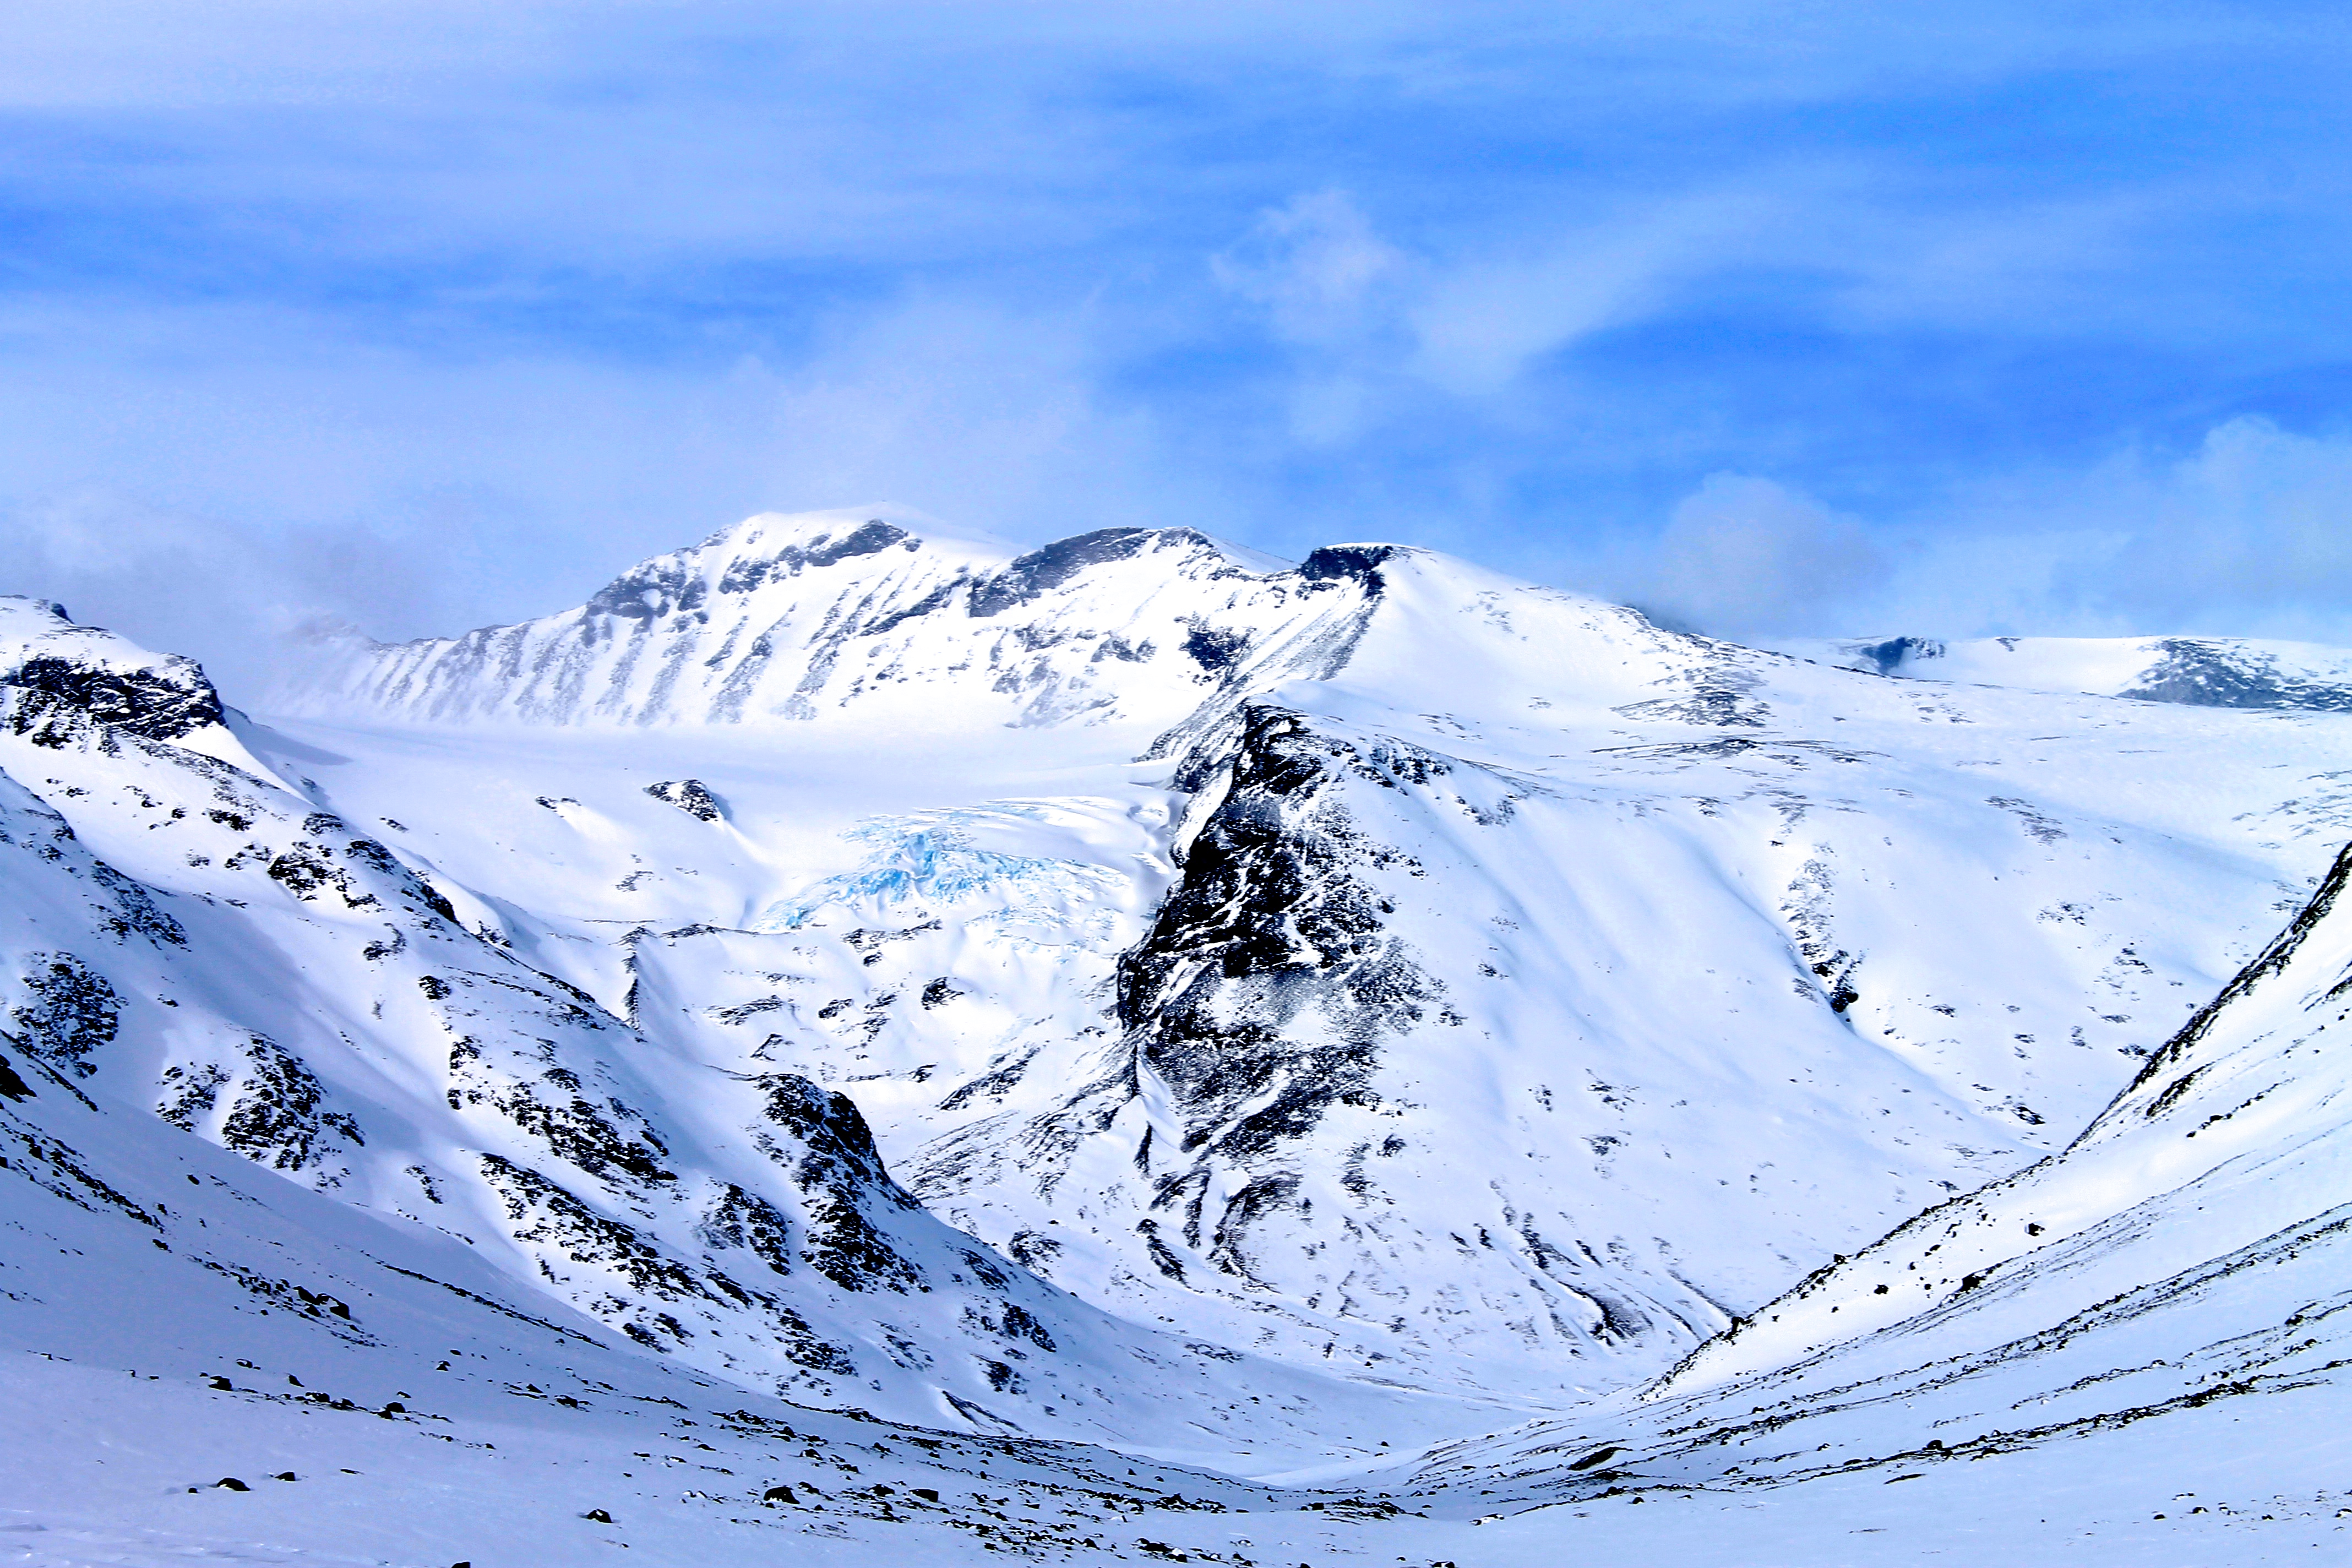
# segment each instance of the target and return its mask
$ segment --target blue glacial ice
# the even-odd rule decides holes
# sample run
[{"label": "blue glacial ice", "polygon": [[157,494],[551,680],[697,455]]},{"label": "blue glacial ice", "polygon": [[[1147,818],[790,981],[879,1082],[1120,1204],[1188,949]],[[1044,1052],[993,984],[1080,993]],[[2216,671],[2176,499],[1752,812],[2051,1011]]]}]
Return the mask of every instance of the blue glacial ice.
[{"label": "blue glacial ice", "polygon": [[992,814],[957,811],[871,819],[844,833],[845,839],[869,847],[856,868],[824,879],[767,907],[751,923],[751,930],[773,933],[799,930],[825,907],[870,908],[947,904],[987,897],[1018,907],[1034,907],[1067,899],[1093,897],[1119,883],[1117,874],[1104,868],[1077,861],[1017,855],[977,847],[961,824],[986,822]]}]

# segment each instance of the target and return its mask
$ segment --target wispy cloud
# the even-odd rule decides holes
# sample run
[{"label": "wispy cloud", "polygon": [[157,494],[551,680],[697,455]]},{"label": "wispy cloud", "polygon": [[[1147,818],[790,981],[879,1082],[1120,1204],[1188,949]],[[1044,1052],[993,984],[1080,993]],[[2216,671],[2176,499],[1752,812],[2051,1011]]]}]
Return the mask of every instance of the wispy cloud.
[{"label": "wispy cloud", "polygon": [[[1884,7],[1869,15],[1785,4],[1132,5],[414,0],[98,0],[11,16],[1,46],[0,524],[14,582],[233,664],[242,645],[173,596],[238,604],[253,624],[329,613],[394,637],[576,601],[602,574],[751,510],[892,498],[1017,537],[1125,521],[1197,523],[1288,553],[1336,537],[1400,536],[1745,626],[1916,614],[1946,631],[2131,623],[2328,626],[2327,457],[2352,404],[2352,330],[2328,304],[2351,256],[2344,30],[2315,7]],[[1710,586],[1706,561],[1739,550],[1756,569]]]},{"label": "wispy cloud", "polygon": [[1656,604],[1676,620],[1728,635],[1805,632],[2085,635],[2220,634],[2352,643],[2352,433],[2305,436],[2243,416],[2215,426],[2186,448],[2163,453],[2135,444],[2083,467],[2007,475],[1936,497],[1932,504],[1873,529],[1781,484],[1735,476],[1716,475],[1677,505],[1654,552],[1613,565],[1618,591]]}]

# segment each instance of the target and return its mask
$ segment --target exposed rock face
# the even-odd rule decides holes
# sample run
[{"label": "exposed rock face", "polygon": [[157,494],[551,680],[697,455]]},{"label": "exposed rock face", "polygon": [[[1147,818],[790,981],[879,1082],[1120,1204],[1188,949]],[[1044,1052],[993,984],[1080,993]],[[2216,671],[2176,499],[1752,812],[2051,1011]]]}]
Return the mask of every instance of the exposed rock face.
[{"label": "exposed rock face", "polygon": [[[1312,1130],[1333,1102],[1377,1103],[1370,1075],[1381,1037],[1414,1026],[1442,988],[1382,927],[1394,906],[1354,874],[1355,868],[1410,865],[1410,858],[1360,832],[1330,786],[1335,768],[1372,769],[1350,746],[1310,732],[1297,713],[1253,707],[1241,746],[1201,786],[1218,801],[1182,851],[1184,873],[1161,907],[1149,937],[1120,962],[1118,1015],[1134,1043],[1139,1070],[1167,1087],[1184,1129],[1176,1156],[1201,1151],[1244,1162]],[[1270,1200],[1263,1193],[1248,1199],[1253,1211]]]},{"label": "exposed rock face", "polygon": [[[740,554],[731,559],[714,587],[719,595],[744,595],[768,584],[797,577],[806,571],[828,568],[852,557],[875,555],[895,545],[911,550],[919,547],[904,531],[875,519],[841,531],[824,532],[762,552]],[[593,614],[629,621],[651,621],[679,614],[707,618],[713,587],[677,554],[644,563],[613,581],[591,598],[586,608]]]},{"label": "exposed rock face", "polygon": [[[208,1129],[224,1147],[284,1172],[320,1171],[332,1157],[366,1142],[352,1114],[331,1107],[328,1091],[303,1062],[266,1037],[256,1035],[247,1043],[243,1070],[230,1079],[226,1106],[217,1123]],[[328,1177],[331,1185],[346,1171]],[[194,1121],[183,1124],[194,1131]]]},{"label": "exposed rock face", "polygon": [[2319,679],[2284,667],[2276,654],[2219,639],[2166,638],[2154,645],[2161,657],[2119,695],[2141,700],[2252,709],[2299,709],[2326,711],[2352,711],[2352,679]]},{"label": "exposed rock face", "polygon": [[919,1205],[889,1179],[862,1117],[850,1099],[793,1075],[772,1075],[757,1081],[766,1091],[765,1118],[793,1136],[789,1143],[763,1137],[760,1146],[786,1169],[807,1204],[806,1262],[845,1289],[858,1291],[885,1289],[901,1292],[923,1285],[922,1270],[897,1251],[868,1213],[877,1203],[884,1208],[914,1209]]},{"label": "exposed rock face", "polygon": [[94,720],[150,739],[173,741],[223,718],[219,699],[195,662],[183,658],[167,658],[146,669],[114,671],[63,658],[43,657],[28,659],[8,674],[5,683],[29,694],[18,706],[16,722],[23,725],[38,710],[80,710]]},{"label": "exposed rock face", "polygon": [[968,597],[968,613],[977,618],[989,618],[1036,600],[1070,581],[1087,567],[1131,559],[1154,540],[1151,531],[1129,528],[1097,531],[1061,540],[1018,557],[1003,570],[986,574],[973,584]]},{"label": "exposed rock face", "polygon": [[37,744],[55,746],[94,727],[151,741],[176,741],[222,721],[224,714],[218,695],[194,659],[138,651],[104,632],[75,626],[54,603],[0,596],[0,726]]},{"label": "exposed rock face", "polygon": [[1865,661],[1880,674],[1892,676],[1904,673],[1907,666],[1944,658],[1947,650],[1942,641],[1934,638],[1903,636],[1879,642],[1853,645],[1850,649],[1858,668]]},{"label": "exposed rock face", "polygon": [[115,1038],[122,1002],[106,978],[70,952],[33,952],[17,986],[23,998],[9,1014],[22,1041],[54,1064],[84,1078],[98,1070],[94,1056]]},{"label": "exposed rock face", "polygon": [[660,782],[646,787],[646,794],[676,806],[697,819],[708,822],[722,820],[724,814],[723,805],[700,780],[688,779]]}]

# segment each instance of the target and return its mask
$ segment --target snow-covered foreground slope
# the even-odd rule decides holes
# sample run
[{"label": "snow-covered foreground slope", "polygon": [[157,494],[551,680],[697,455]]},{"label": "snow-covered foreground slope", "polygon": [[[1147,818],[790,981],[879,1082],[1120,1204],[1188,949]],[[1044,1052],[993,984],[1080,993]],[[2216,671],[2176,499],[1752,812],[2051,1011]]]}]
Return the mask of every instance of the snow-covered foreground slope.
[{"label": "snow-covered foreground slope", "polygon": [[1120,1551],[1228,1509],[1296,1515],[1332,1493],[1262,1488],[1091,1447],[918,1427],[812,1410],[642,1351],[593,1318],[541,1298],[464,1238],[368,1212],[196,1137],[160,1137],[139,1119],[84,1100],[69,1074],[17,1047],[0,1072],[0,1551],[11,1563],[70,1564],[185,1562],[572,1564],[634,1547],[650,1563],[869,1562],[886,1547],[915,1562],[960,1561],[984,1542],[1028,1555],[1061,1547]]},{"label": "snow-covered foreground slope", "polygon": [[1953,641],[1907,636],[1890,638],[1795,641],[1772,645],[1794,656],[1890,677],[2124,697],[2136,700],[2236,708],[2352,711],[2352,650],[2306,643],[2222,637],[2085,638],[2008,637]]},{"label": "snow-covered foreground slope", "polygon": [[2341,1499],[2344,1418],[2352,1406],[2352,1064],[2346,1036],[2352,1011],[2352,854],[2348,849],[2288,928],[2147,1063],[2134,1082],[2063,1152],[2016,1176],[1932,1209],[1819,1274],[1696,1354],[1637,1404],[1450,1450],[1422,1477],[1426,1485],[1476,1479],[1517,1508],[1640,1488],[1692,1486],[1765,1492],[1824,1477],[1873,1475],[1882,1485],[1950,1474],[1997,1456],[2032,1456],[2058,1468],[2112,1463],[2134,1447],[2158,1458],[2147,1503],[2153,1515],[2194,1519],[2221,1500],[2197,1489],[2202,1475],[2267,1471],[2282,1484],[2330,1473]]},{"label": "snow-covered foreground slope", "polygon": [[[1550,1563],[2239,1563],[2333,1560],[2345,1542],[2345,1399],[2331,1349],[2344,1279],[2325,1212],[2241,1246],[2277,1215],[2340,1195],[2339,1068],[2326,1052],[2352,948],[2338,920],[2306,921],[2177,1042],[2076,1150],[1999,1189],[1925,1217],[1789,1304],[1811,1314],[1780,1351],[1817,1344],[1840,1307],[1879,1300],[1870,1282],[1961,1220],[1985,1279],[1927,1312],[1761,1376],[1698,1361],[1649,1405],[1308,1484],[1256,1486],[1092,1447],[902,1426],[800,1408],[616,1342],[595,1320],[534,1301],[460,1239],[370,1215],[195,1137],[159,1143],[146,1126],[79,1099],[71,1076],[21,1052],[0,1077],[7,1223],[0,1231],[1,1548],[40,1568],[188,1562],[576,1564],[630,1550],[653,1563],[961,1563],[995,1552],[1054,1561],[1449,1563],[1517,1568]],[[2187,1238],[2104,1219],[2188,1173],[2188,1187],[2159,1191]],[[1995,1234],[2028,1211],[2051,1219],[2050,1269]],[[2259,1082],[2283,1105],[2263,1126],[2225,1115]],[[2262,1207],[2209,1220],[2212,1205],[2253,1194]],[[2220,1128],[2233,1135],[2194,1157],[2180,1147]],[[2106,1168],[2070,1170],[2089,1148]]]},{"label": "snow-covered foreground slope", "polygon": [[683,1060],[730,1075],[789,1069],[853,1096],[910,1190],[953,1222],[1103,1309],[1323,1371],[1556,1405],[1663,1370],[1718,1328],[1933,1200],[2020,1168],[2079,1128],[2307,886],[2348,816],[2338,773],[2347,720],[1896,682],[1658,630],[1632,612],[1389,545],[1335,546],[1284,569],[1182,530],[1085,534],[1018,557],[929,537],[913,519],[760,518],[629,573],[584,607],[525,626],[358,653],[248,740],[352,819],[404,823],[395,841],[482,900],[518,956],[592,993]]},{"label": "snow-covered foreground slope", "polygon": [[[559,1373],[487,1341],[446,1333],[452,1371],[422,1355],[398,1366],[289,1341],[242,1342],[220,1391],[179,1361],[0,1352],[0,1398],[12,1414],[0,1481],[0,1551],[24,1568],[147,1568],[201,1562],[553,1568],[623,1561],[698,1565],[947,1563],[1003,1561],[1431,1565],[1547,1568],[1565,1561],[1622,1568],[1664,1562],[1701,1568],[2010,1563],[2224,1564],[2335,1560],[2347,1542],[2340,1409],[2279,1410],[2314,1422],[2307,1443],[2251,1456],[2213,1411],[2131,1426],[2069,1448],[2000,1454],[1891,1487],[1875,1468],[1765,1492],[1660,1488],[1495,1519],[1496,1495],[1389,1498],[1365,1484],[1268,1489],[1089,1450],[873,1426],[658,1377],[660,1368],[575,1358]],[[389,1420],[368,1406],[405,1394]],[[351,1405],[305,1408],[311,1391]]]},{"label": "snow-covered foreground slope", "polygon": [[[1000,1552],[1052,1561],[1545,1563],[1885,1563],[1943,1561],[2219,1563],[2331,1559],[2344,1542],[2344,1401],[2323,1355],[2331,1298],[2283,1305],[2343,1281],[2293,1269],[2311,1242],[2289,1238],[1989,1356],[1966,1324],[1940,1348],[1980,1347],[1903,1387],[1839,1388],[1818,1364],[1782,1373],[1812,1393],[1759,1421],[1748,1403],[1777,1380],[1748,1376],[1647,1410],[1645,1439],[1596,1422],[1565,1446],[1558,1430],[1445,1455],[1433,1469],[1362,1469],[1313,1485],[1255,1486],[1084,1447],[904,1427],[800,1408],[609,1341],[595,1320],[535,1303],[461,1240],[368,1215],[194,1137],[162,1146],[136,1122],[79,1100],[68,1076],[19,1055],[0,1081],[11,1186],[0,1237],[1,1549],[40,1568],[212,1561],[573,1565],[631,1549],[651,1563],[957,1563]],[[2209,1068],[2218,1107],[2237,1095],[2220,1078],[2268,1079],[2311,1047],[2310,968],[2334,991],[2348,954],[2336,931],[2278,965],[2289,986],[2256,1019],[2217,1018],[2116,1109],[2179,1138],[2219,1124],[2166,1088]],[[1969,1438],[1952,1418],[1999,1376],[2030,1405],[2073,1401],[2054,1421]],[[2236,1341],[2119,1368],[2129,1385],[2101,1401],[2103,1378],[2062,1379],[2116,1355],[2175,1354],[2218,1329]],[[2322,1144],[2326,1087],[2301,1087],[2289,1147]],[[2126,1403],[2166,1379],[2187,1387],[2153,1405]],[[2267,1052],[2249,1041],[2284,1015],[2294,1021]],[[2215,1169],[2267,1142],[2252,1129]]]}]

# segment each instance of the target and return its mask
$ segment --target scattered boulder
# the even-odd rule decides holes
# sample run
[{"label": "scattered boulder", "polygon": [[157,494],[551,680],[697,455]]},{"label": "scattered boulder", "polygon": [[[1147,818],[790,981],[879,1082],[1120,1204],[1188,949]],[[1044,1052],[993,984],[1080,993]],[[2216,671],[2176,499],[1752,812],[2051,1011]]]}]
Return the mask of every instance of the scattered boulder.
[{"label": "scattered boulder", "polygon": [[660,782],[646,787],[645,793],[706,822],[721,820],[725,815],[723,805],[700,780],[688,779]]}]

